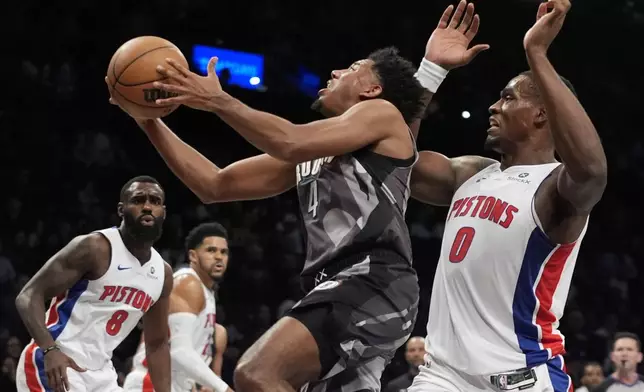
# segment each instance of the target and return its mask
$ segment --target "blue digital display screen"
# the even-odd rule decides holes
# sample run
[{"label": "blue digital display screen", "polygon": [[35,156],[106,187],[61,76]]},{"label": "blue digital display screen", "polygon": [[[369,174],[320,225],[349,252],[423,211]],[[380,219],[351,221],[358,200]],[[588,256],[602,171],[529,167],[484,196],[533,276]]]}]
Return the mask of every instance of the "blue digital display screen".
[{"label": "blue digital display screen", "polygon": [[207,65],[211,57],[218,57],[218,62],[216,66],[217,75],[221,76],[221,71],[227,68],[230,72],[230,77],[229,84],[236,85],[247,89],[256,90],[263,85],[264,69],[264,59],[263,55],[215,47],[203,45],[193,45],[192,61],[194,66],[202,75],[207,74]]}]

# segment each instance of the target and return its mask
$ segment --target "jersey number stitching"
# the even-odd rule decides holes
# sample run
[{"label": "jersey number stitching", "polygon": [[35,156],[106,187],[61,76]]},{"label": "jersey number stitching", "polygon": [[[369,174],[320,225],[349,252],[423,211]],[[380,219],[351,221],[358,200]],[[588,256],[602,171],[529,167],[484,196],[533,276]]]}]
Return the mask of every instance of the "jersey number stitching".
[{"label": "jersey number stitching", "polygon": [[471,227],[462,227],[457,232],[449,254],[449,261],[453,263],[459,263],[464,260],[468,252],[473,240],[475,233],[475,229]]},{"label": "jersey number stitching", "polygon": [[116,336],[120,331],[122,327],[122,324],[126,321],[129,316],[128,312],[124,310],[119,310],[114,312],[110,319],[108,321],[106,325],[106,331],[108,335],[112,336]]},{"label": "jersey number stitching", "polygon": [[308,200],[308,212],[311,213],[312,218],[315,218],[317,214],[317,209],[319,202],[318,203],[318,198],[317,181],[312,181],[314,182],[311,182]]}]

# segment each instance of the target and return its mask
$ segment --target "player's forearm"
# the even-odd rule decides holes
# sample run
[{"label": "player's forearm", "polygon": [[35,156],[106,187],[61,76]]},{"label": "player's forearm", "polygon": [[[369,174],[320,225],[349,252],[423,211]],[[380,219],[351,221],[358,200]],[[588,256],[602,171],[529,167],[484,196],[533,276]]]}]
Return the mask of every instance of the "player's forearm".
[{"label": "player's forearm", "polygon": [[171,370],[170,347],[168,341],[165,340],[161,342],[152,344],[146,341],[146,357],[151,380],[156,392],[171,392]]},{"label": "player's forearm", "polygon": [[428,90],[426,90],[422,98],[422,113],[420,117],[413,121],[410,125],[410,129],[415,139],[417,139],[421,123],[425,119],[427,115],[427,111],[428,107],[432,100],[435,93]]},{"label": "player's forearm", "polygon": [[410,128],[415,138],[417,138],[421,122],[426,117],[428,108],[434,95],[448,74],[448,70],[437,64],[424,58],[423,58],[415,75],[416,78],[425,89],[425,93],[422,98],[422,111],[420,117],[410,124]]},{"label": "player's forearm", "polygon": [[296,125],[280,117],[268,113],[253,109],[228,94],[225,93],[210,101],[210,110],[216,114],[250,143],[260,150],[278,159],[287,160],[297,137],[301,137],[296,132]]},{"label": "player's forearm", "polygon": [[591,120],[578,100],[570,89],[565,85],[548,59],[545,53],[532,53],[528,51],[527,56],[529,64],[533,74],[534,81],[538,88],[545,106],[556,150],[565,164],[568,172],[572,180],[578,183],[583,183],[606,177],[607,167],[606,157],[598,134]]},{"label": "player's forearm", "polygon": [[221,168],[218,167],[196,150],[184,142],[168,127],[160,119],[152,120],[138,121],[139,126],[143,129],[150,140],[173,173],[194,193],[204,202],[210,201],[212,192],[216,191],[217,184],[217,177]]},{"label": "player's forearm", "polygon": [[53,346],[55,342],[45,324],[45,318],[44,297],[32,291],[23,289],[16,298],[15,303],[18,312],[31,337],[33,338],[37,345],[43,349]]},{"label": "player's forearm", "polygon": [[180,345],[173,337],[172,354],[172,358],[173,368],[184,373],[201,385],[206,386],[215,390],[215,392],[225,392],[230,387],[219,377],[213,371],[201,358],[198,353],[186,345]]}]

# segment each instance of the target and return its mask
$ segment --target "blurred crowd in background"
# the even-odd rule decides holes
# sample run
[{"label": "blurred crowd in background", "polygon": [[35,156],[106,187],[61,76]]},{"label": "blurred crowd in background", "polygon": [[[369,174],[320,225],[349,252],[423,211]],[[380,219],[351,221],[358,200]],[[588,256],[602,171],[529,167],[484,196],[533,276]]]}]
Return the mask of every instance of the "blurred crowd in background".
[{"label": "blurred crowd in background", "polygon": [[[310,101],[291,80],[298,67],[305,66],[325,81],[331,69],[344,67],[378,47],[394,44],[416,64],[447,0],[392,9],[374,5],[310,3],[291,8],[274,0],[258,1],[256,5],[214,4],[204,1],[158,1],[153,8],[140,2],[114,2],[106,6],[78,1],[45,4],[31,0],[12,3],[0,26],[7,45],[0,65],[6,86],[0,97],[0,356],[2,366],[1,391],[11,391],[17,358],[30,339],[14,308],[14,296],[41,265],[75,235],[119,224],[116,209],[120,187],[132,176],[144,174],[157,178],[166,189],[168,216],[157,249],[175,267],[184,262],[183,239],[190,229],[201,222],[218,221],[230,231],[232,260],[219,292],[217,322],[227,327],[229,340],[224,362],[223,380],[232,383],[232,371],[239,356],[301,296],[298,276],[304,253],[301,221],[293,192],[264,201],[203,205],[171,173],[133,121],[109,103],[103,79],[110,56],[122,42],[137,35],[160,35],[174,42],[188,55],[191,45],[200,43],[262,53],[266,58],[265,92],[257,92],[226,85],[227,90],[252,106],[300,122],[317,118],[309,109]],[[561,329],[566,337],[568,371],[579,385],[585,363],[595,361],[603,375],[611,372],[609,353],[615,332],[628,331],[644,336],[641,261],[644,257],[641,198],[644,182],[644,143],[637,120],[640,65],[631,58],[633,48],[642,47],[644,20],[641,1],[574,2],[569,20],[551,53],[555,67],[572,82],[602,137],[609,160],[609,184],[605,196],[591,216],[589,231],[582,246]],[[437,150],[448,155],[481,154],[489,107],[509,78],[526,69],[521,40],[534,19],[537,3],[525,1],[514,4],[476,4],[483,24],[478,42],[489,43],[493,48],[466,68],[452,73],[437,95],[419,137],[419,148]],[[421,285],[420,312],[413,335],[424,337],[428,306],[446,210],[425,205],[411,201],[407,216],[414,247],[414,263]],[[221,166],[257,152],[213,115],[181,108],[166,120],[178,134]],[[137,330],[115,352],[114,364],[122,376],[127,373],[139,336]],[[383,376],[384,384],[408,371],[403,347]]]}]

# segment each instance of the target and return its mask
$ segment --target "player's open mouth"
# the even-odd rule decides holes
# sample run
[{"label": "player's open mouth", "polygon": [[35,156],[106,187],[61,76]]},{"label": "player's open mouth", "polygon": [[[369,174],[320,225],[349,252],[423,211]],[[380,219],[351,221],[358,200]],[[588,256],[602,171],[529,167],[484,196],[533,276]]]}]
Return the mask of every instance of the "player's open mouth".
[{"label": "player's open mouth", "polygon": [[154,224],[155,220],[153,219],[155,218],[150,215],[145,215],[139,219],[141,223],[148,225],[150,225]]}]

